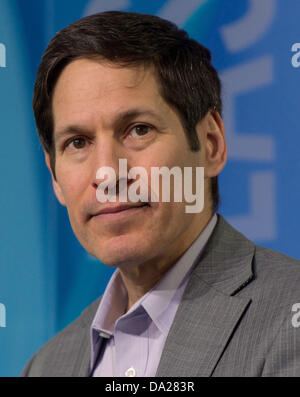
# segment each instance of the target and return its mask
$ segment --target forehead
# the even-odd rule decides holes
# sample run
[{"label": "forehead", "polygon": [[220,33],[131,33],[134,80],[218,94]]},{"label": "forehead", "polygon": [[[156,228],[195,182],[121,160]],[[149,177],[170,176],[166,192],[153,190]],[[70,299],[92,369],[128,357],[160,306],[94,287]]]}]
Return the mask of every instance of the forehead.
[{"label": "forehead", "polygon": [[52,104],[54,127],[54,136],[60,135],[61,131],[70,130],[70,126],[75,126],[82,130],[96,131],[100,128],[109,130],[116,125],[118,119],[122,114],[139,113],[150,114],[158,121],[161,127],[169,126],[169,128],[181,128],[181,123],[176,111],[162,98],[153,67],[123,67],[103,61],[87,59],[77,59],[66,66],[59,77],[53,92]]},{"label": "forehead", "polygon": [[53,97],[53,106],[55,111],[58,106],[77,105],[82,106],[82,101],[89,102],[98,101],[102,102],[102,106],[107,105],[109,101],[120,102],[125,99],[129,101],[136,99],[136,101],[146,100],[150,100],[161,103],[163,100],[160,94],[159,89],[155,75],[154,68],[141,66],[133,67],[123,67],[100,60],[82,59],[77,59],[66,66],[60,75],[54,88]]}]

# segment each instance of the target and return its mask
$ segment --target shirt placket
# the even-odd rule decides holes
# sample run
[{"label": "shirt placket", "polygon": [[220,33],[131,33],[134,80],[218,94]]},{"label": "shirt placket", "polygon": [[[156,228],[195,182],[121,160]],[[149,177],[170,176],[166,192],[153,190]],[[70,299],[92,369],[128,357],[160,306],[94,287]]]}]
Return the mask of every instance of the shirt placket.
[{"label": "shirt placket", "polygon": [[124,377],[144,377],[147,366],[149,357],[149,333],[148,331],[150,319],[146,312],[136,315],[119,319],[116,324],[114,333],[115,345],[114,354],[115,376]]}]

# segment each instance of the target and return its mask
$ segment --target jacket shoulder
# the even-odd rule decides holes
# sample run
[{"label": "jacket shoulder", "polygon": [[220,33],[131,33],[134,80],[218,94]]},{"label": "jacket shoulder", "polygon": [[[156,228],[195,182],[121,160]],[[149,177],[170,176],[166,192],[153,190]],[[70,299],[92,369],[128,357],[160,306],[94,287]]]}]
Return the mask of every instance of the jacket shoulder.
[{"label": "jacket shoulder", "polygon": [[101,298],[98,298],[82,312],[80,316],[65,328],[59,332],[40,348],[28,362],[24,368],[21,374],[22,377],[42,377],[46,373],[51,374],[51,367],[64,368],[61,364],[63,362],[71,364],[75,357],[74,356],[79,344],[83,344],[81,351],[86,349],[90,345],[89,336],[89,332],[91,324],[99,304]]},{"label": "jacket shoulder", "polygon": [[271,283],[276,280],[282,284],[286,279],[289,283],[294,279],[298,284],[298,288],[299,290],[300,276],[300,260],[293,258],[289,256],[273,250],[259,246],[255,246],[254,265],[254,271],[258,277],[268,278],[270,284]]}]

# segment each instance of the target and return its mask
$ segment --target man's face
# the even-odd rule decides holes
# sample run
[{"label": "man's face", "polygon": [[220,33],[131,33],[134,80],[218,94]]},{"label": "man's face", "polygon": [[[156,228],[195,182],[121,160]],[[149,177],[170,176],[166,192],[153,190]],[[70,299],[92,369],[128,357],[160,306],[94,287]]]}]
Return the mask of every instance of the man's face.
[{"label": "man's face", "polygon": [[[56,181],[53,181],[56,194],[60,202],[67,207],[72,227],[77,238],[87,251],[109,266],[129,266],[150,263],[166,262],[174,260],[184,252],[195,239],[208,220],[211,214],[207,208],[200,214],[185,214],[185,202],[179,202],[172,202],[138,203],[131,203],[134,208],[123,211],[96,215],[102,210],[121,204],[117,203],[99,203],[96,197],[97,187],[101,181],[96,179],[97,170],[101,167],[113,167],[118,179],[119,159],[127,159],[128,169],[138,166],[143,167],[147,172],[150,181],[151,167],[193,167],[206,165],[206,122],[199,124],[198,129],[202,151],[192,152],[189,147],[187,139],[178,115],[162,98],[152,69],[136,68],[123,68],[96,60],[79,59],[70,63],[62,72],[55,87],[53,97],[54,137],[56,149]],[[49,166],[49,155],[45,156]]]}]

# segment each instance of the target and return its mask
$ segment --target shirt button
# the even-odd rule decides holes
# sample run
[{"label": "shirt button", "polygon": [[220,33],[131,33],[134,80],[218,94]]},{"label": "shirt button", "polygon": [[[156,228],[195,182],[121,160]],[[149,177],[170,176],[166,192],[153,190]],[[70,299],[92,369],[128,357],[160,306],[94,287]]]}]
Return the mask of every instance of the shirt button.
[{"label": "shirt button", "polygon": [[126,370],[125,375],[127,377],[135,377],[136,375],[136,370],[132,367],[130,367],[130,368]]}]

